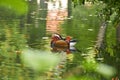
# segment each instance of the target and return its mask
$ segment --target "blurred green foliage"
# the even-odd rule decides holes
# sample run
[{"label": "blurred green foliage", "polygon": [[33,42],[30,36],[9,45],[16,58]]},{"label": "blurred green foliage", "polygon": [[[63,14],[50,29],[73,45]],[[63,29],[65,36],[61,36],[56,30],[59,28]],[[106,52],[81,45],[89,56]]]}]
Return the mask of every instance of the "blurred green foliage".
[{"label": "blurred green foliage", "polygon": [[[99,61],[96,61],[97,58],[95,57],[101,57],[106,59],[104,60],[100,60],[106,62],[108,58],[103,57],[100,55],[104,55],[107,54],[106,51],[104,51],[97,55],[98,51],[96,52],[94,48],[93,48],[96,43],[98,33],[101,22],[104,18],[104,17],[102,18],[100,10],[101,11],[105,6],[105,4],[101,3],[96,3],[96,4],[80,6],[75,6],[77,7],[73,8],[72,18],[65,21],[65,22],[62,26],[64,34],[65,32],[68,35],[72,36],[75,39],[77,39],[77,44],[75,46],[77,50],[77,52],[73,53],[74,55],[73,64],[67,64],[68,70],[72,68],[81,65],[79,66],[83,66],[83,68],[85,71],[85,73],[78,74],[79,76],[78,78],[74,75],[70,80],[72,79],[75,80],[103,80],[103,79],[108,80],[114,75],[115,75],[114,71],[115,70],[110,69],[110,75],[109,72],[104,73],[104,71],[99,72],[100,68],[98,71],[97,68],[98,66],[99,68]],[[115,28],[113,27],[111,27],[112,22],[108,27],[105,40],[106,44],[106,46],[108,50],[111,55],[116,54],[112,52],[115,50],[113,49],[113,45],[115,45]],[[113,69],[114,69],[114,66],[107,63],[104,63],[107,64],[107,69],[108,68],[112,66]],[[95,77],[91,78],[91,74],[92,74],[97,77]],[[105,75],[109,75],[109,77],[110,78],[105,77]],[[106,65],[101,66],[104,67],[105,67],[106,70]],[[84,78],[83,74],[86,75]],[[112,37],[112,41],[111,39]],[[106,49],[105,47],[104,49]],[[91,49],[92,48],[94,49]],[[69,77],[68,79],[69,80]]]},{"label": "blurred green foliage", "polygon": [[[49,71],[49,70],[54,68],[56,66],[58,66],[56,65],[60,62],[60,58],[59,57],[61,56],[53,54],[47,51],[42,51],[30,49],[25,49],[22,54],[21,57],[21,58],[24,63],[24,65],[33,69],[37,72],[45,72]],[[48,62],[49,60],[49,64]]]},{"label": "blurred green foliage", "polygon": [[70,20],[68,20],[62,25],[65,30],[63,31],[68,35],[74,36],[72,37],[78,40],[78,41],[76,45],[76,49],[78,47],[79,50],[87,51],[85,49],[94,45],[96,40],[97,35],[100,24],[99,18],[97,18],[98,16],[97,17],[96,7],[99,5],[93,5],[89,7],[83,6],[77,6],[77,7],[73,9],[73,18]]},{"label": "blurred green foliage", "polygon": [[[26,0],[11,0],[13,1],[9,0],[0,0],[0,7],[4,7],[6,9],[7,7],[9,11],[10,10],[14,12],[18,15],[20,15],[25,14],[28,10],[27,2],[24,1]],[[6,13],[9,14],[9,12]]]}]

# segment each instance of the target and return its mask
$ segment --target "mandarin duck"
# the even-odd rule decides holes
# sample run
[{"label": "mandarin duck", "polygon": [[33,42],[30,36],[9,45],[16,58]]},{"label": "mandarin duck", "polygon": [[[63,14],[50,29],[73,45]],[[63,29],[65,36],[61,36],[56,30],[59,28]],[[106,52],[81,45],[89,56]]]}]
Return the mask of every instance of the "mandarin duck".
[{"label": "mandarin duck", "polygon": [[53,34],[52,37],[51,43],[51,47],[54,48],[54,47],[57,48],[55,47],[65,49],[70,49],[72,47],[73,50],[73,46],[76,44],[76,40],[72,40],[70,36],[67,36],[65,39],[60,36],[62,35],[57,34]]}]

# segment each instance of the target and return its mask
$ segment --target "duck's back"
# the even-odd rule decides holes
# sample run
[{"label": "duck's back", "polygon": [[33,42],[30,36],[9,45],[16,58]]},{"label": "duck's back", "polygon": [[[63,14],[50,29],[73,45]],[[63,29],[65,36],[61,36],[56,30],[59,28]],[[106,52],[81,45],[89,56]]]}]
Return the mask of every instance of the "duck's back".
[{"label": "duck's back", "polygon": [[69,47],[69,45],[66,41],[62,40],[59,40],[55,42],[54,45],[54,46],[59,47]]}]

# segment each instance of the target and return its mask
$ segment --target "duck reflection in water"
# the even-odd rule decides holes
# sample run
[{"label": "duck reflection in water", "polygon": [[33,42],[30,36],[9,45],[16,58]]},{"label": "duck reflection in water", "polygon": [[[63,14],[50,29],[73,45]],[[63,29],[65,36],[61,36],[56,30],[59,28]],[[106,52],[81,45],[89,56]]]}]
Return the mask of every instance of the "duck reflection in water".
[{"label": "duck reflection in water", "polygon": [[76,40],[74,40],[69,36],[68,35],[65,39],[61,37],[61,35],[55,33],[55,34],[52,35],[51,44],[52,52],[60,52],[65,51],[63,52],[69,53],[75,51],[76,51],[75,47],[74,47],[76,43]]}]

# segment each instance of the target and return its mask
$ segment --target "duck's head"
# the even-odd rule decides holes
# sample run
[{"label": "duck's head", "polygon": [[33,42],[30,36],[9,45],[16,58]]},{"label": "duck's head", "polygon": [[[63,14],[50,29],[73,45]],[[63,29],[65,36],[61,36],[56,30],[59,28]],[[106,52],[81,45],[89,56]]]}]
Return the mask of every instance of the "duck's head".
[{"label": "duck's head", "polygon": [[67,42],[70,42],[71,38],[71,36],[67,36],[66,39]]},{"label": "duck's head", "polygon": [[52,34],[52,39],[53,41],[60,40],[62,39],[60,35],[58,34]]}]

